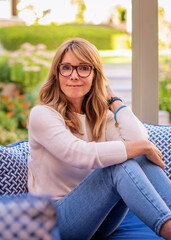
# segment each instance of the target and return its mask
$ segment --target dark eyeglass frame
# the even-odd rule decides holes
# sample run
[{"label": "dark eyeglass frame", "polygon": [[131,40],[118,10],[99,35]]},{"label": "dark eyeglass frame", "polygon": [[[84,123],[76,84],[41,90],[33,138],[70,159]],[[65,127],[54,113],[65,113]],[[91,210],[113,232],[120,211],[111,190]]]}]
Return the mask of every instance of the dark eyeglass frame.
[{"label": "dark eyeglass frame", "polygon": [[[65,63],[59,63],[58,65],[58,69],[60,74],[65,77],[67,77],[71,76],[75,68],[76,70],[76,71],[79,77],[84,78],[85,78],[89,77],[92,71],[93,68],[94,70],[94,67],[89,64],[82,64],[75,66],[72,65],[68,63],[69,64]],[[90,67],[90,73],[86,76],[82,76],[78,73],[78,69],[77,68],[81,66],[84,65],[82,66],[87,65]],[[60,70],[60,66],[62,66],[63,65],[68,65],[72,67],[72,70],[70,74],[68,75],[63,75]]]}]

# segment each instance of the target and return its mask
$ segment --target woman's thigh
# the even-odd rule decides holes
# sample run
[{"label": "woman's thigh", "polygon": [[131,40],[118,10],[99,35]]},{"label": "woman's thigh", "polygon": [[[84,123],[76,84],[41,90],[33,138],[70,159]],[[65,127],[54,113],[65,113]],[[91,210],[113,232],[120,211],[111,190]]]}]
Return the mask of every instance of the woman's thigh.
[{"label": "woman's thigh", "polygon": [[[57,207],[59,223],[59,229],[61,234],[62,240],[68,239],[72,240],[83,240],[90,239],[94,234],[108,215],[113,207],[115,206],[120,199],[120,197],[113,185],[110,171],[106,169],[96,169],[89,175],[75,188],[68,194],[63,198],[57,201],[56,205]],[[121,221],[120,218],[116,218],[115,221],[113,219],[113,224],[116,226]],[[125,205],[125,211],[128,209]],[[122,210],[120,216],[122,219]]]},{"label": "woman's thigh", "polygon": [[[149,167],[144,167],[142,163],[145,160],[140,160],[132,159],[120,164],[112,166],[107,168],[95,170],[67,195],[56,203],[57,207],[59,219],[59,228],[63,239],[78,240],[76,239],[83,240],[90,239],[98,229],[104,232],[103,226],[105,226],[105,219],[109,219],[111,211],[121,198],[122,198],[128,207],[146,224],[154,231],[158,233],[161,225],[167,218],[171,217],[171,212],[167,205],[160,196],[155,187],[158,189],[158,184],[154,187],[145,173],[144,169]],[[116,218],[111,214],[113,217],[112,224],[114,229],[123,217],[123,214],[117,210],[120,215],[120,218]],[[156,173],[154,165],[150,174],[155,178]],[[163,175],[163,172],[158,175]],[[165,184],[166,180],[162,183]]]}]

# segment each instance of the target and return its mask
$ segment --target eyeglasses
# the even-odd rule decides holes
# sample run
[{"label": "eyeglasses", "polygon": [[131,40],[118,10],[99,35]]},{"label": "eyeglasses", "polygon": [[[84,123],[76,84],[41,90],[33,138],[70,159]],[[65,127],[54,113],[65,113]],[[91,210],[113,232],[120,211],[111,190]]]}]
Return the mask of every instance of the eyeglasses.
[{"label": "eyeglasses", "polygon": [[66,63],[60,63],[59,65],[58,63],[58,68],[61,75],[65,77],[71,76],[72,72],[73,74],[74,69],[76,69],[76,71],[79,77],[85,78],[89,76],[90,75],[93,68],[91,65],[87,64],[81,64],[77,66],[74,66],[70,64]]}]

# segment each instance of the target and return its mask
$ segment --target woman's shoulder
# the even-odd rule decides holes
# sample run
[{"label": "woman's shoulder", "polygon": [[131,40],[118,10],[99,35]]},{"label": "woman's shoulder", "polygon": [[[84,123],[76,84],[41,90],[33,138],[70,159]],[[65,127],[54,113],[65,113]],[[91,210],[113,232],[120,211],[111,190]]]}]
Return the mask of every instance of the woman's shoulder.
[{"label": "woman's shoulder", "polygon": [[57,118],[63,119],[63,118],[59,112],[52,107],[51,106],[43,105],[37,104],[39,105],[34,106],[31,110],[30,113],[30,117],[37,118],[45,118],[49,117],[54,116]]}]

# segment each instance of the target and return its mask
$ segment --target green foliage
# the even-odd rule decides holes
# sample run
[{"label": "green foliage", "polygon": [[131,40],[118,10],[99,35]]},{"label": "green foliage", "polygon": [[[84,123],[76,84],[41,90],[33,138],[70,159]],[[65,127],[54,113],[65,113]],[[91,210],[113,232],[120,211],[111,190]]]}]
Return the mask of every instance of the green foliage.
[{"label": "green foliage", "polygon": [[32,107],[38,103],[38,91],[40,87],[41,86],[37,86],[33,91],[24,95],[19,93],[20,92],[15,92],[15,96],[13,98],[8,96],[1,96],[0,99],[1,104],[0,107],[0,133],[1,131],[0,138],[0,144],[6,145],[17,141],[24,140],[28,139],[27,127],[27,123],[29,112]]},{"label": "green foliage", "polygon": [[16,128],[15,132],[11,132],[5,129],[1,126],[0,127],[0,145],[7,145],[12,143],[15,142],[23,140],[27,140],[28,138],[28,134],[27,129],[21,129],[23,130],[17,129]]},{"label": "green foliage", "polygon": [[1,56],[0,59],[0,82],[4,83],[8,83],[11,82],[11,69],[9,65],[8,66],[8,61],[9,57],[7,56]]},{"label": "green foliage", "polygon": [[76,15],[76,22],[79,23],[84,23],[84,11],[86,10],[86,6],[84,0],[71,0],[71,3],[74,4],[78,5],[78,10],[76,11],[78,11]]},{"label": "green foliage", "polygon": [[160,73],[159,90],[159,109],[162,110],[168,111],[170,114],[171,116],[171,62],[167,62],[169,63],[161,64],[159,70],[160,70],[159,75]]},{"label": "green foliage", "polygon": [[126,20],[126,8],[121,7],[123,6],[118,6],[117,10],[119,14],[118,15],[120,23],[121,22],[125,22]]},{"label": "green foliage", "polygon": [[25,93],[30,91],[41,82],[46,78],[49,71],[50,65],[51,60],[53,56],[53,53],[50,53],[45,50],[45,45],[41,44],[34,46],[28,43],[26,43],[22,45],[20,49],[12,53],[10,58],[8,62],[11,67],[11,77],[10,75],[11,81],[12,81],[16,83],[20,89],[20,91]]},{"label": "green foliage", "polygon": [[79,37],[85,38],[91,42],[100,50],[115,49],[117,48],[117,44],[115,43],[115,39],[119,36],[124,36],[127,48],[130,48],[130,44],[128,40],[129,39],[129,35],[111,27],[100,26],[92,25],[70,24],[66,24],[58,25],[52,24],[47,26],[40,25],[24,26],[12,26],[4,27],[0,28],[0,40],[4,48],[8,50],[16,50],[20,48],[23,43],[28,42],[31,44],[36,45],[42,43],[46,45],[48,50],[55,49],[64,41],[70,38]]},{"label": "green foliage", "polygon": [[7,130],[13,132],[18,128],[22,129],[27,127],[27,119],[30,107],[30,103],[25,100],[25,96],[16,92],[16,94],[13,98],[8,96],[1,96],[0,99],[1,103],[0,108],[0,122],[2,127]]}]

